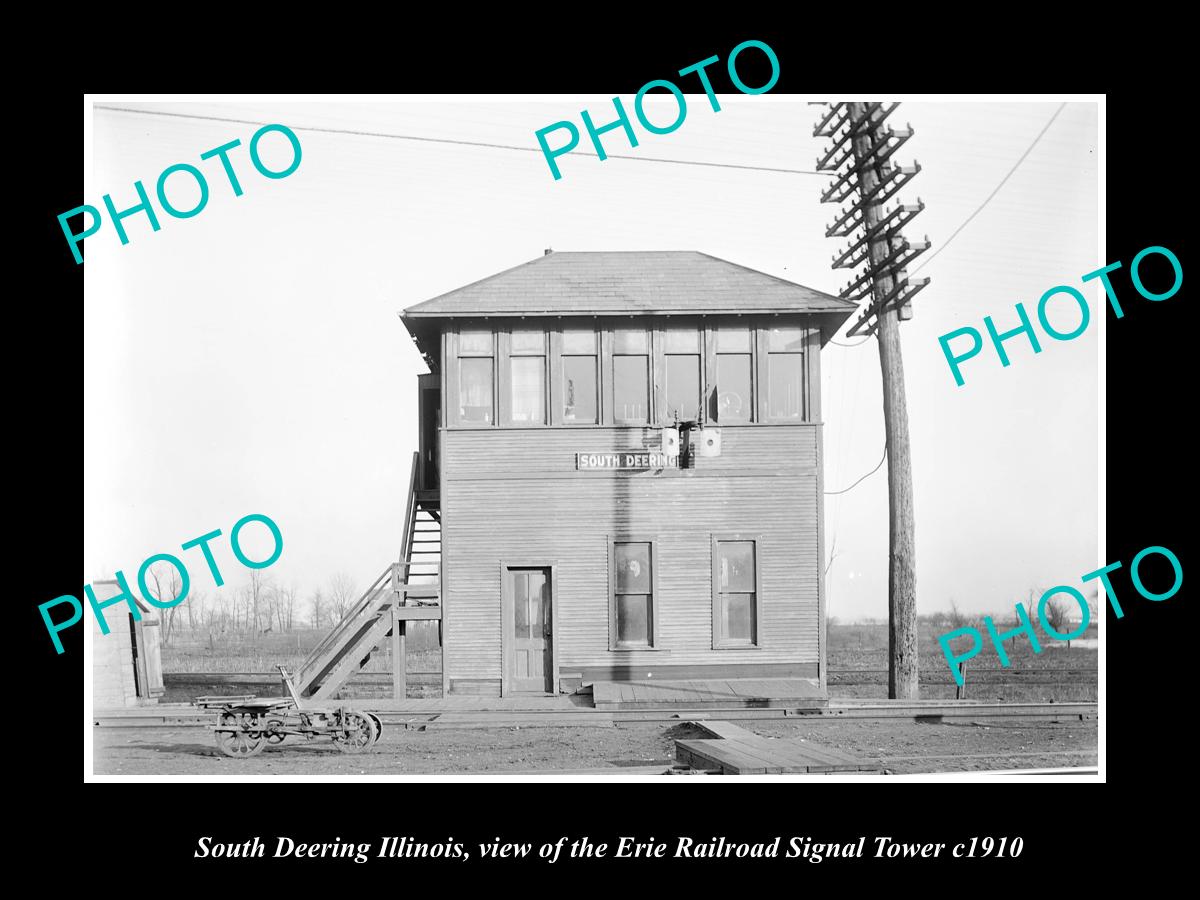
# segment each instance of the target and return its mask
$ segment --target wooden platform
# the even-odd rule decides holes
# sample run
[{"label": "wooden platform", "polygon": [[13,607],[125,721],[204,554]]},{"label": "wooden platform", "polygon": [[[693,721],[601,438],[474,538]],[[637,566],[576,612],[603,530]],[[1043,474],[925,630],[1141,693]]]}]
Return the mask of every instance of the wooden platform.
[{"label": "wooden platform", "polygon": [[714,735],[715,739],[679,739],[675,740],[677,761],[697,769],[732,775],[751,774],[817,773],[852,772],[879,773],[884,770],[878,762],[860,759],[842,751],[807,740],[762,737],[737,725],[726,722],[695,723],[707,732]]},{"label": "wooden platform", "polygon": [[793,678],[769,679],[706,679],[671,681],[655,681],[647,680],[592,683],[593,706],[599,710],[645,709],[660,708],[672,704],[681,704],[689,708],[716,706],[727,708],[746,707],[785,707],[807,706],[817,710],[827,704],[815,679]]}]

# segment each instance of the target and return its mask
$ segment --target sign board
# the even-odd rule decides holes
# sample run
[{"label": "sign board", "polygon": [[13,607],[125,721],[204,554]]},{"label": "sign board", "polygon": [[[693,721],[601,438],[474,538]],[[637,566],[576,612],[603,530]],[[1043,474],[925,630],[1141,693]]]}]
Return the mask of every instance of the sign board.
[{"label": "sign board", "polygon": [[576,453],[577,470],[646,470],[678,467],[678,456],[665,454],[660,452],[643,450],[633,450],[604,453]]}]

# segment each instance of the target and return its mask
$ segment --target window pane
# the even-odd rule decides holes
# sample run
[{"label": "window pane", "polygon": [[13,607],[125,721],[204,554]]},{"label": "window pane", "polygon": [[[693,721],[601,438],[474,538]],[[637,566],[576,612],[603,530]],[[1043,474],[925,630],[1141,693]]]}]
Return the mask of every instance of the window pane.
[{"label": "window pane", "polygon": [[614,353],[648,353],[647,333],[643,330],[614,330]]},{"label": "window pane", "polygon": [[491,332],[483,331],[462,331],[459,336],[459,354],[480,354],[491,355],[493,351],[493,338]]},{"label": "window pane", "polygon": [[492,359],[488,357],[460,359],[460,420],[467,422],[484,422],[489,423],[493,422],[492,407]]},{"label": "window pane", "polygon": [[677,415],[681,419],[694,419],[698,415],[700,403],[700,355],[667,355],[666,360],[666,416],[671,419]]},{"label": "window pane", "polygon": [[753,541],[730,541],[728,542],[718,542],[719,586],[720,591],[755,591],[755,549]]},{"label": "window pane", "polygon": [[694,328],[687,329],[667,329],[664,334],[664,351],[668,353],[700,353],[699,332]]},{"label": "window pane", "polygon": [[652,592],[650,549],[650,543],[615,543],[614,551],[616,581],[614,592],[618,594],[633,593],[642,593],[647,594]]},{"label": "window pane", "polygon": [[751,354],[746,354],[722,354],[717,356],[717,375],[715,392],[717,407],[717,422],[745,422],[751,420]]},{"label": "window pane", "polygon": [[528,353],[541,354],[545,353],[544,333],[540,331],[515,331],[511,332],[511,353]]},{"label": "window pane", "polygon": [[770,353],[769,358],[769,415],[774,418],[801,418],[803,406],[802,385],[803,353]]},{"label": "window pane", "polygon": [[586,424],[597,424],[596,356],[566,356],[562,357],[563,371],[563,423]]},{"label": "window pane", "polygon": [[726,327],[722,326],[716,329],[717,339],[717,351],[722,352],[751,352],[751,331],[747,328]]},{"label": "window pane", "polygon": [[805,331],[800,328],[771,328],[770,333],[770,350],[791,350],[800,351],[805,349]]},{"label": "window pane", "polygon": [[589,354],[594,355],[596,351],[596,333],[592,331],[564,331],[562,351],[565,354]]},{"label": "window pane", "polygon": [[530,637],[529,618],[529,605],[528,576],[517,573],[513,577],[514,596],[513,600],[514,618],[514,638],[526,638]]},{"label": "window pane", "polygon": [[752,643],[755,641],[754,632],[755,628],[754,617],[754,594],[729,594],[722,597],[726,616],[725,623],[725,637],[728,641]]},{"label": "window pane", "polygon": [[621,595],[616,597],[617,627],[617,641],[619,645],[650,646],[652,641],[650,605],[652,601],[649,595]]},{"label": "window pane", "polygon": [[649,396],[648,369],[648,356],[614,356],[613,362],[614,370],[614,418],[616,422],[624,424],[642,424],[648,422]]},{"label": "window pane", "polygon": [[513,422],[545,424],[545,382],[544,357],[538,356],[510,358],[511,372],[511,414]]},{"label": "window pane", "polygon": [[540,573],[532,573],[529,577],[529,604],[530,608],[529,625],[530,637],[535,638],[543,635],[545,623],[544,616],[546,593],[546,586],[544,576]]}]

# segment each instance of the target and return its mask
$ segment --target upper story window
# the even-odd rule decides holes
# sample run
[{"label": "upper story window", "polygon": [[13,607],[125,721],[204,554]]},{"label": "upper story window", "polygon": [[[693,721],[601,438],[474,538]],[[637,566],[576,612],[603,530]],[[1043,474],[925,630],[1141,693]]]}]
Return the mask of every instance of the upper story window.
[{"label": "upper story window", "polygon": [[562,333],[561,367],[562,379],[562,424],[599,424],[597,333],[593,331],[567,330]]},{"label": "upper story window", "polygon": [[754,401],[752,394],[753,350],[753,334],[750,328],[717,326],[713,330],[716,346],[716,368],[713,392],[713,413],[717,422],[722,424],[751,422],[753,418]]},{"label": "upper story window", "polygon": [[702,334],[695,326],[688,328],[669,328],[663,334],[663,345],[665,384],[665,407],[663,411],[666,420],[697,420],[703,400],[702,377]]},{"label": "upper story window", "polygon": [[804,416],[804,371],[806,334],[803,328],[770,328],[767,334],[767,397],[768,417],[773,420],[801,420]]},{"label": "upper story window", "polygon": [[494,388],[493,377],[494,337],[491,331],[461,331],[458,336],[459,421],[468,424],[492,424],[494,420]]},{"label": "upper story window", "polygon": [[510,335],[509,360],[510,407],[509,417],[513,424],[546,424],[546,334],[541,331],[513,330]]},{"label": "upper story window", "polygon": [[650,420],[649,342],[647,332],[643,330],[614,330],[613,335],[613,424],[624,425],[648,424]]},{"label": "upper story window", "polygon": [[568,319],[538,330],[536,319],[514,321],[512,329],[484,330],[482,321],[466,322],[446,340],[451,363],[446,367],[447,419],[448,426],[659,426],[703,417],[712,424],[801,424],[812,414],[808,393],[812,390],[809,352],[815,352],[817,332],[788,324],[798,317],[727,317],[716,319],[670,317],[625,320],[630,327],[611,328],[612,321]]}]

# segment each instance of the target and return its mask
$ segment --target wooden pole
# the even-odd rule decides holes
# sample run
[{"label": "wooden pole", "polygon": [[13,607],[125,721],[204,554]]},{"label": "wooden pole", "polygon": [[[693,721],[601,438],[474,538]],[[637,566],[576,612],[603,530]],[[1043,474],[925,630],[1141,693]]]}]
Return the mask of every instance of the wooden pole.
[{"label": "wooden pole", "polygon": [[402,633],[403,621],[399,619],[398,611],[401,597],[400,590],[400,564],[392,564],[391,585],[393,596],[391,614],[393,618],[392,631],[392,649],[393,698],[397,700],[403,700],[406,696],[404,648]]},{"label": "wooden pole", "polygon": [[[883,389],[883,403],[888,464],[889,501],[889,699],[915,699],[919,698],[917,625],[915,595],[915,549],[913,499],[910,452],[902,357],[899,336],[899,311],[879,311],[877,332]],[[874,142],[874,129],[869,127],[852,140],[856,164],[866,159]],[[879,183],[879,173],[875,165],[867,165],[857,173],[860,196],[867,196]],[[891,249],[885,228],[868,243],[873,267],[886,257]],[[894,281],[890,273],[873,277],[874,302],[879,303],[893,290]],[[869,201],[863,204],[864,225],[868,231],[880,222],[882,203]],[[866,120],[868,107],[863,103],[851,103],[851,122],[856,123]]]}]

